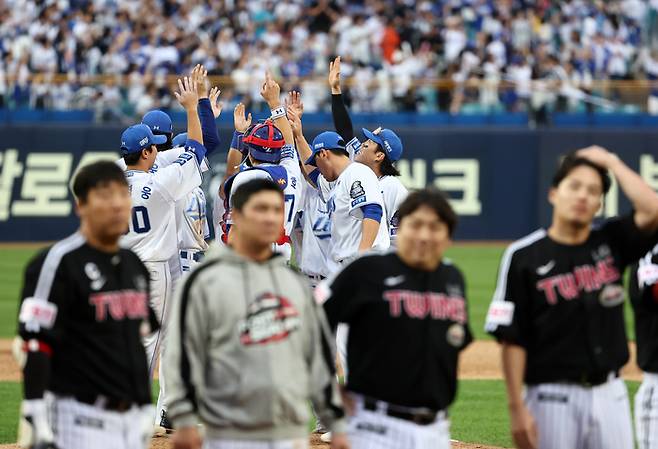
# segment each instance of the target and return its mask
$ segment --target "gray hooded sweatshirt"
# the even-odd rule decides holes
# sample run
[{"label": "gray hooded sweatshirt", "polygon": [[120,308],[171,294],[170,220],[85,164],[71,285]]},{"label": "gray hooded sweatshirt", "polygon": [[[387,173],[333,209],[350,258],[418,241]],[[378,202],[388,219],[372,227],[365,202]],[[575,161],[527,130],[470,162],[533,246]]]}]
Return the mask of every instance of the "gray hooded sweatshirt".
[{"label": "gray hooded sweatshirt", "polygon": [[322,422],[335,432],[345,432],[344,413],[334,371],[333,339],[322,309],[315,302],[305,279],[288,267],[281,256],[274,256],[266,262],[255,262],[242,257],[226,246],[215,246],[208,252],[205,261],[186,278],[176,293],[170,317],[164,360],[169,402],[167,414],[176,428],[204,423],[209,439],[275,440],[301,438],[308,435],[309,403],[310,399]]}]

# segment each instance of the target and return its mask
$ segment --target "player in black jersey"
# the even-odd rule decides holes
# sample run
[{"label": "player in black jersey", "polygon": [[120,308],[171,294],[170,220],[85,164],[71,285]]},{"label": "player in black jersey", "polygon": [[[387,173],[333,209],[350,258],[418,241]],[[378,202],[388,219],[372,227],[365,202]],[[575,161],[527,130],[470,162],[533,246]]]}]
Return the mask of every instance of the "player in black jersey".
[{"label": "player in black jersey", "polygon": [[[658,196],[644,181],[613,154],[600,147],[590,147],[567,156],[556,173],[548,197],[553,207],[552,225],[547,230],[541,229],[512,244],[503,255],[496,289],[487,317],[486,329],[502,343],[503,367],[507,385],[512,434],[518,448],[570,448],[629,449],[633,447],[632,429],[627,391],[618,373],[629,357],[623,314],[624,295],[622,278],[625,268],[654,246],[658,238],[655,232],[658,226]],[[609,170],[633,204],[633,214],[604,221],[600,226],[592,226],[594,218],[610,185]],[[528,386],[524,400],[522,396],[523,382]]]},{"label": "player in black jersey", "polygon": [[340,323],[348,324],[347,362],[350,369],[346,384],[348,399],[353,405],[353,414],[348,425],[348,434],[353,447],[402,449],[411,448],[426,448],[449,449],[450,442],[446,410],[455,398],[457,385],[457,365],[459,353],[473,340],[468,322],[464,280],[460,270],[442,257],[456,225],[457,218],[446,198],[436,190],[428,189],[411,193],[399,208],[400,222],[396,253],[363,256],[349,265],[327,284],[321,283],[316,292],[319,300],[327,299],[323,306],[333,329]]},{"label": "player in black jersey", "polygon": [[635,396],[635,417],[636,438],[639,449],[658,449],[658,244],[644,256],[631,270],[631,275],[629,283],[629,295],[633,306],[635,319],[635,330],[637,349],[637,364],[643,371],[643,381]]},{"label": "player in black jersey", "polygon": [[37,255],[26,267],[19,317],[19,334],[21,338],[24,385],[20,439],[23,447],[72,449],[107,448],[144,448],[148,446],[152,429],[152,409],[146,355],[140,339],[158,326],[149,304],[149,274],[134,252],[119,248],[118,239],[127,231],[131,208],[128,185],[121,169],[112,162],[97,162],[81,168],[73,183],[77,211],[81,221],[78,231]]}]

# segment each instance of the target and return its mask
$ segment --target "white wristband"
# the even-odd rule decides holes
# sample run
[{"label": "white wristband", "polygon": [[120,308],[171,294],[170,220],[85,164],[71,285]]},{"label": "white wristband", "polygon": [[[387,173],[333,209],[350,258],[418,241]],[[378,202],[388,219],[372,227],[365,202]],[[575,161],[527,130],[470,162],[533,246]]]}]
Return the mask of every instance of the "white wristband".
[{"label": "white wristband", "polygon": [[284,107],[281,106],[279,107],[271,110],[271,117],[269,117],[273,120],[277,119],[286,115],[286,111]]}]

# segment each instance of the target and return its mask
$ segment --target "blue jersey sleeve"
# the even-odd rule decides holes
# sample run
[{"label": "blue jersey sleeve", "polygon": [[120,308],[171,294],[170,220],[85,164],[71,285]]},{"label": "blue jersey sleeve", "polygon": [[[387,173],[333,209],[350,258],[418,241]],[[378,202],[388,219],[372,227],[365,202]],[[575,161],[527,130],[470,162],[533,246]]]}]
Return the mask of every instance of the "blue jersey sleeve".
[{"label": "blue jersey sleeve", "polygon": [[219,144],[219,137],[216,123],[210,102],[208,98],[201,98],[198,103],[198,113],[201,123],[204,143],[207,153],[210,154],[216,149]]},{"label": "blue jersey sleeve", "polygon": [[383,215],[383,210],[380,204],[367,204],[361,208],[363,213],[363,219],[372,219],[380,223]]}]

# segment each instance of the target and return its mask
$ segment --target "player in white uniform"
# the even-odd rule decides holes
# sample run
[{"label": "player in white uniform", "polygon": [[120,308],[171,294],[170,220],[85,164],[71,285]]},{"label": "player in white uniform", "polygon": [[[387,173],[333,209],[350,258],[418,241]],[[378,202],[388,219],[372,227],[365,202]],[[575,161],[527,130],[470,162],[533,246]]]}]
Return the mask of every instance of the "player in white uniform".
[{"label": "player in white uniform", "polygon": [[[197,187],[184,198],[176,203],[176,211],[179,255],[181,268],[183,273],[191,271],[193,267],[200,263],[203,254],[208,248],[208,243],[205,241],[210,238],[210,233],[206,209],[207,205],[205,193],[201,187]],[[173,138],[172,142],[175,147],[183,145],[187,139],[187,133],[180,133]],[[202,173],[209,169],[207,158],[201,163],[201,169]]]},{"label": "player in white uniform", "polygon": [[232,205],[231,198],[231,192],[236,190],[241,184],[257,178],[271,179],[281,187],[284,193],[285,206],[284,229],[277,250],[289,258],[291,251],[290,238],[298,212],[301,206],[302,182],[302,177],[298,154],[295,149],[293,135],[291,127],[286,116],[286,109],[280,105],[280,88],[268,71],[261,94],[271,109],[271,119],[250,129],[242,140],[249,153],[248,158],[252,166],[241,171],[233,177],[228,179],[224,186],[225,194],[228,198],[224,230],[230,234],[231,219],[230,214]]},{"label": "player in white uniform", "polygon": [[371,168],[378,178],[382,191],[391,244],[395,246],[397,228],[399,224],[398,211],[400,205],[408,195],[408,191],[399,179],[400,173],[393,164],[399,160],[404,150],[400,139],[392,130],[388,129],[377,130],[373,132],[363,129],[364,136],[368,139],[360,145],[360,149],[356,154],[354,160],[364,164]]},{"label": "player in white uniform", "polygon": [[[167,319],[167,302],[171,293],[171,277],[169,262],[178,252],[175,210],[175,203],[201,184],[201,174],[199,165],[206,153],[204,148],[200,122],[197,113],[198,96],[195,84],[186,77],[184,82],[179,81],[180,93],[175,94],[187,111],[189,139],[186,143],[185,149],[174,162],[167,166],[160,168],[154,173],[150,172],[158,153],[155,145],[165,143],[167,139],[163,136],[154,136],[148,126],[142,124],[131,126],[122,135],[121,151],[127,166],[126,177],[130,188],[133,207],[129,232],[121,240],[121,245],[136,252],[151,273],[151,304],[163,326],[161,330],[145,339],[150,372],[152,375],[161,347]],[[162,412],[166,410],[165,381],[161,374],[156,426],[160,425]]]}]

